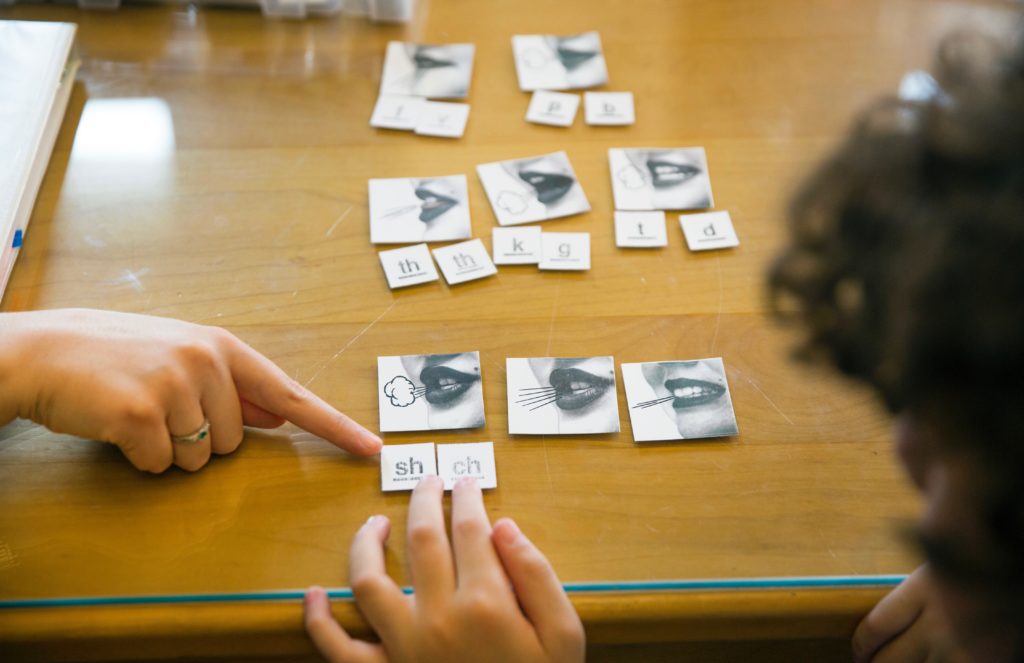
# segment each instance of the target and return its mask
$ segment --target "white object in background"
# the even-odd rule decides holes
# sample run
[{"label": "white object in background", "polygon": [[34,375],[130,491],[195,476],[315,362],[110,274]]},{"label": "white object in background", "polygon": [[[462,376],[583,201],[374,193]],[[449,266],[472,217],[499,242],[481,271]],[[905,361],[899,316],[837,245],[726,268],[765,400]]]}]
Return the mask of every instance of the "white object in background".
[{"label": "white object in background", "polygon": [[371,20],[377,22],[409,22],[413,17],[415,6],[415,0],[367,0],[368,12]]},{"label": "white object in background", "polygon": [[949,99],[933,76],[928,72],[920,70],[913,70],[906,73],[899,84],[898,95],[901,100],[909,102],[924,103],[936,101],[942,105],[948,104]]},{"label": "white object in background", "polygon": [[71,53],[77,27],[73,24],[18,21],[0,21],[0,152],[0,278],[0,299],[3,294],[29,222],[36,197],[64,115],[79,62]]}]

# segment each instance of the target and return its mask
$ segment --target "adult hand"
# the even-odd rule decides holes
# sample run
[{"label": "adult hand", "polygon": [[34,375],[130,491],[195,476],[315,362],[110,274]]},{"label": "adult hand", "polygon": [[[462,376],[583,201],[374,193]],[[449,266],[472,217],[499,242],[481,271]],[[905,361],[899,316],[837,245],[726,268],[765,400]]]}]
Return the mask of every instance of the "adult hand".
[{"label": "adult hand", "polygon": [[923,565],[880,601],[856,628],[852,643],[855,663],[921,663],[937,661],[948,663],[966,661],[966,656],[954,646],[950,638],[950,630],[944,614],[934,599],[932,581],[927,565]]},{"label": "adult hand", "polygon": [[[244,436],[243,425],[272,429],[288,421],[351,452],[369,456],[380,450],[382,440],[292,380],[275,364],[223,329],[158,317],[91,310],[56,310],[0,315],[0,426],[17,416],[32,420],[54,431],[115,443],[136,468],[160,473],[173,464],[192,472],[206,464],[212,453],[225,454],[237,449]],[[209,420],[209,435],[195,442],[172,442],[172,436],[188,436],[199,430]]]},{"label": "adult hand", "polygon": [[408,597],[386,574],[383,550],[391,525],[384,516],[373,516],[356,534],[351,548],[349,578],[360,611],[381,640],[380,645],[353,639],[332,618],[326,594],[319,588],[311,588],[306,595],[306,627],[318,649],[332,663],[477,661],[482,662],[581,662],[585,656],[583,627],[548,561],[511,520],[501,519],[491,529],[479,488],[473,479],[462,479],[453,490],[451,544],[446,534],[442,501],[443,489],[441,479],[430,475],[421,480],[412,494],[408,518],[408,554],[415,593]]}]

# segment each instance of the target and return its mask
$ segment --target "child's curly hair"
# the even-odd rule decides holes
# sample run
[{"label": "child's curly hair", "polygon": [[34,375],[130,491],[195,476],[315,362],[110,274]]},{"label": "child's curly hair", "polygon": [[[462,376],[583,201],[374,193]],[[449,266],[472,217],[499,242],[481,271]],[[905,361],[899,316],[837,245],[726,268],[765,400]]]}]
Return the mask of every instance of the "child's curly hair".
[{"label": "child's curly hair", "polygon": [[791,240],[770,271],[770,289],[778,316],[800,319],[807,336],[799,351],[802,356],[828,360],[844,373],[873,385],[893,411],[908,411],[930,419],[948,432],[948,443],[969,451],[985,469],[986,498],[978,508],[1003,558],[997,576],[1012,579],[1019,590],[1024,572],[1024,65],[1024,49],[1006,51],[989,39],[963,36],[947,40],[940,50],[935,74],[941,90],[927,102],[886,100],[864,114],[843,146],[806,183],[791,204]]}]

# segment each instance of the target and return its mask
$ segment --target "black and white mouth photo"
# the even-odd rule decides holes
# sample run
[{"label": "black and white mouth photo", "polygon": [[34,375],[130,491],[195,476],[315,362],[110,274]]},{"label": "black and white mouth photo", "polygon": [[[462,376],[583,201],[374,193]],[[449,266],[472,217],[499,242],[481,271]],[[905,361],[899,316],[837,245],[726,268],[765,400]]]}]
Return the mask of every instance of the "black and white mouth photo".
[{"label": "black and white mouth photo", "polygon": [[679,440],[736,436],[738,428],[722,358],[707,358],[703,359],[622,364],[622,370],[635,442]]},{"label": "black and white mouth photo", "polygon": [[582,89],[603,85],[608,82],[608,73],[599,32],[587,32],[581,34],[565,36],[549,35],[515,35],[512,40],[513,51],[520,88],[525,91]]},{"label": "black and white mouth photo", "polygon": [[509,431],[513,434],[591,434],[616,432],[620,429],[613,358],[606,356],[574,358],[510,358],[506,361],[509,407]]},{"label": "black and white mouth photo", "polygon": [[444,44],[434,45],[392,41],[387,46],[380,90],[380,95],[397,95],[439,99],[462,99],[468,97],[471,83],[475,48],[473,44]]},{"label": "black and white mouth photo", "polygon": [[429,178],[407,178],[371,179],[368,186],[369,192],[371,242],[375,244],[406,243],[468,239],[471,235],[470,209],[468,202],[468,186],[464,174]]},{"label": "black and white mouth photo", "polygon": [[708,172],[707,157],[703,147],[684,148],[613,148],[609,150],[609,161],[616,209],[637,211],[658,210],[699,210],[711,208],[714,204]]},{"label": "black and white mouth photo", "polygon": [[590,211],[590,205],[566,153],[557,152],[550,154],[479,165],[477,170],[498,221],[499,225],[512,225],[563,217]]},{"label": "black and white mouth photo", "polygon": [[485,421],[481,367],[478,352],[378,357],[379,405],[382,431],[444,430],[449,429],[478,428],[484,425]]}]

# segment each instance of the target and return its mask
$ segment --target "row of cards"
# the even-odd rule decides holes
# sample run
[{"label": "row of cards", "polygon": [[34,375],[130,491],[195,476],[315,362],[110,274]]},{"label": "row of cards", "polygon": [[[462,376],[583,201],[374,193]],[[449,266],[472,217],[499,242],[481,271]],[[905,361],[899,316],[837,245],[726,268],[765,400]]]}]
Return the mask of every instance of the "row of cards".
[{"label": "row of cards", "polygon": [[[586,92],[584,96],[585,120],[587,124],[599,126],[622,126],[635,124],[635,106],[632,92]],[[526,120],[535,123],[569,128],[574,123],[580,104],[580,97],[575,94],[537,90],[532,96],[526,115]]]},{"label": "row of cards", "polygon": [[[475,239],[432,250],[424,243],[378,253],[389,287],[393,289],[421,284],[438,280],[438,275],[431,257],[431,252],[448,284],[454,285],[491,276],[497,273],[496,264],[537,264],[541,270],[590,270],[590,233],[569,233],[541,232],[540,228],[495,229],[493,262],[481,240]],[[518,231],[512,237],[497,236],[500,230]]]},{"label": "row of cards", "polygon": [[451,490],[460,478],[475,478],[482,489],[497,488],[496,468],[492,442],[438,444],[430,443],[421,443],[384,446],[380,453],[382,490],[386,492],[412,490],[423,476],[434,475],[442,478],[445,490]]},{"label": "row of cards", "polygon": [[[535,435],[596,434],[620,431],[614,358],[609,356],[581,358],[507,358],[508,433]],[[722,358],[621,364],[634,441],[640,442],[735,436],[738,430]],[[480,428],[485,422],[481,368],[479,352],[447,354],[378,357],[380,431],[386,432]]]},{"label": "row of cards", "polygon": [[[497,273],[496,265],[520,265],[535,264],[542,270],[589,270],[591,266],[590,233],[544,232],[537,225],[523,227],[493,228],[492,243],[493,262],[480,238],[436,249],[431,251],[426,243],[381,252],[378,254],[390,288],[394,289],[435,281],[439,278],[433,264],[436,260],[449,286],[491,276]],[[680,215],[680,223],[688,246],[692,252],[737,247],[739,241],[727,211]],[[619,212],[615,214],[616,245],[623,248],[654,248],[668,246],[665,212]]]},{"label": "row of cards", "polygon": [[[735,247],[740,244],[728,211],[720,211],[680,215],[680,224],[689,249],[693,251],[702,251]],[[615,216],[616,245],[621,248],[654,248],[668,246],[666,212],[658,211],[646,212],[616,211]]]},{"label": "row of cards", "polygon": [[[376,102],[370,123],[372,127],[414,132],[421,135],[450,138],[461,138],[465,132],[471,108],[470,104],[432,101],[419,97],[400,95],[381,95]],[[584,95],[586,124],[597,126],[627,126],[635,123],[635,108],[633,95],[629,92],[588,92]],[[528,107],[526,118],[529,122],[554,126],[569,127],[574,123],[580,103],[579,95],[539,90],[534,94]]]},{"label": "row of cards", "polygon": [[[476,46],[467,43],[434,45],[392,41],[387,45],[379,95],[370,122],[374,127],[415,132],[422,135],[457,138],[464,134],[470,111],[469,104],[437,102],[429,99],[465,99],[469,94]],[[553,90],[585,88],[607,83],[607,71],[598,33],[592,32],[576,36],[524,35],[513,36],[513,50],[521,88],[525,90]],[[609,95],[604,100],[588,100],[588,111],[592,101],[594,109],[588,115],[588,123],[607,125],[633,123],[632,98],[630,94],[627,119],[624,97]]]},{"label": "row of cards", "polygon": [[[538,35],[517,35],[512,37],[513,54],[520,86],[523,91],[580,89],[603,85],[609,80],[600,37],[596,31],[572,36]],[[440,99],[463,99],[469,96],[475,52],[475,45],[467,43],[431,45],[392,41],[387,45],[380,89],[380,96],[406,96]]]},{"label": "row of cards", "polygon": [[[371,243],[378,244],[467,239],[472,235],[467,180],[463,174],[429,178],[370,179],[368,186]],[[695,147],[672,149],[610,149],[609,156],[616,209],[627,211],[704,209],[714,207],[704,148]],[[568,216],[589,211],[591,207],[565,151],[534,157],[478,165],[477,171],[500,226],[517,225]]]},{"label": "row of cards", "polygon": [[382,95],[377,99],[371,120],[371,126],[396,130],[409,131],[422,135],[450,138],[459,138],[463,136],[468,122],[470,108],[469,104],[432,101],[417,97]]}]

